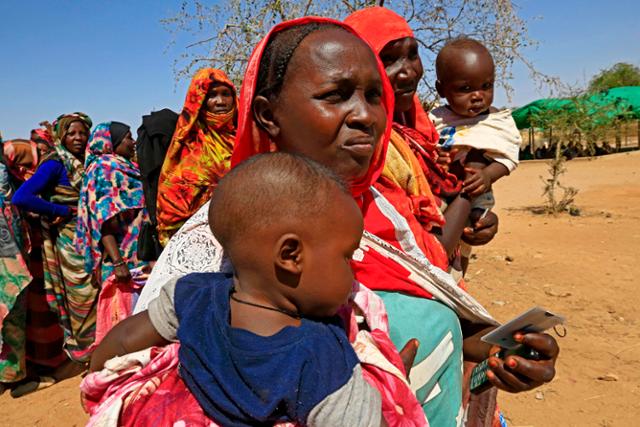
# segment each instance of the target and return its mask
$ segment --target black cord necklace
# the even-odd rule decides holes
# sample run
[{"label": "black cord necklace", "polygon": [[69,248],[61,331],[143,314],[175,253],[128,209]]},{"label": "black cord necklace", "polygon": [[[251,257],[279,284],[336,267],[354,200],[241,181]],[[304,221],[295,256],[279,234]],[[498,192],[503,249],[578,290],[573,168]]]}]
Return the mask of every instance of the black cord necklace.
[{"label": "black cord necklace", "polygon": [[242,300],[233,295],[236,293],[235,287],[231,289],[230,298],[235,302],[251,306],[281,313],[291,317],[295,319],[301,319],[300,314],[284,309],[262,305]]}]

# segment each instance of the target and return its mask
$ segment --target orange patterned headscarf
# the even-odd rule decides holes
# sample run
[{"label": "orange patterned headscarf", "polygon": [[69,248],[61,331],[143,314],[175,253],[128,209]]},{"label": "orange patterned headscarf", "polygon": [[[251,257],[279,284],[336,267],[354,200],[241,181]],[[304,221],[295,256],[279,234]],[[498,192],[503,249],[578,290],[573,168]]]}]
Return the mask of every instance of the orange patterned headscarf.
[{"label": "orange patterned headscarf", "polygon": [[[235,129],[233,120],[237,112],[237,98],[234,85],[223,71],[211,68],[200,69],[194,76],[187,93],[184,106],[162,167],[158,187],[157,211],[158,231],[161,245],[166,245],[171,236],[204,204],[209,200],[217,183],[228,170],[235,139]],[[209,113],[205,108],[207,95],[213,83],[221,83],[231,88],[234,94],[235,101],[232,110],[226,113],[217,114]]]}]

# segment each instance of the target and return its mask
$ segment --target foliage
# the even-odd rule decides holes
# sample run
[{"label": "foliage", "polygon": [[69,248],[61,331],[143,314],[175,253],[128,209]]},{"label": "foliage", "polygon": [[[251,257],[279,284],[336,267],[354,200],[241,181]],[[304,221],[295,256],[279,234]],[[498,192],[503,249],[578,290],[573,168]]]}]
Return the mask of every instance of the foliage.
[{"label": "foliage", "polygon": [[[162,21],[168,30],[174,34],[174,42],[180,39],[192,40],[173,65],[177,79],[188,78],[198,67],[210,65],[224,69],[235,83],[239,83],[247,60],[253,48],[272,26],[279,22],[307,15],[318,15],[342,19],[355,10],[384,2],[372,0],[223,0],[218,1],[196,0],[184,0],[177,14]],[[496,79],[506,90],[508,97],[514,92],[510,84],[513,63],[522,62],[528,69],[532,77],[541,87],[558,86],[558,81],[537,71],[523,55],[525,49],[536,44],[528,35],[526,22],[518,16],[516,7],[511,0],[397,0],[386,2],[385,6],[394,10],[409,21],[421,46],[421,55],[425,69],[421,93],[426,102],[436,100],[434,67],[436,54],[448,39],[462,35],[475,38],[486,44],[493,54],[497,72]]]},{"label": "foliage", "polygon": [[589,92],[597,92],[617,87],[630,86],[640,86],[640,68],[628,63],[618,63],[608,69],[602,70],[599,74],[595,75],[591,80],[588,88]]},{"label": "foliage", "polygon": [[[544,128],[548,130],[550,146],[554,148],[554,157],[549,164],[549,178],[541,178],[544,184],[543,195],[546,199],[546,211],[554,215],[563,212],[572,210],[575,196],[579,193],[577,188],[563,185],[560,181],[561,176],[566,172],[566,154],[569,149],[594,153],[597,142],[604,139],[608,130],[617,125],[617,119],[613,118],[611,113],[615,110],[615,101],[608,105],[596,103],[583,95],[570,98],[571,102],[560,110],[547,110],[534,114],[531,118],[532,127]],[[561,196],[558,191],[562,191]]]}]

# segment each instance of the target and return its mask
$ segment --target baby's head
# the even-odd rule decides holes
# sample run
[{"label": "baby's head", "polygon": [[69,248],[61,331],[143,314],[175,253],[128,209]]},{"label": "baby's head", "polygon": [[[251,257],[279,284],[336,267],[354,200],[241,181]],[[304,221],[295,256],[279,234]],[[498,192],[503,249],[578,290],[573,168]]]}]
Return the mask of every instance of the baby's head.
[{"label": "baby's head", "polygon": [[478,41],[468,38],[457,38],[447,43],[439,53],[436,59],[436,71],[437,77],[436,88],[440,96],[446,98],[451,109],[459,115],[467,117],[474,117],[488,110],[493,101],[493,92],[495,76],[495,66],[491,55],[487,48]]},{"label": "baby's head", "polygon": [[334,315],[339,307],[347,301],[352,288],[353,274],[350,265],[351,256],[358,247],[363,229],[363,220],[359,209],[346,186],[339,177],[325,167],[305,157],[280,152],[255,156],[230,171],[217,185],[209,210],[209,222],[213,233],[231,259],[241,287],[279,301],[284,297],[295,304],[300,314],[310,317],[325,317]]}]

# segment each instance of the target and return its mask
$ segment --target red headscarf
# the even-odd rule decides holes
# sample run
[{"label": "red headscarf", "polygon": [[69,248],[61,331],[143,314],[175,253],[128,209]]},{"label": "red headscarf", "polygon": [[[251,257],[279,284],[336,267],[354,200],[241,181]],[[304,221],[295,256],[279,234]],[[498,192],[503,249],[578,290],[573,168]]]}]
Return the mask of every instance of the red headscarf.
[{"label": "red headscarf", "polygon": [[[330,23],[341,27],[352,33],[357,35],[351,27],[333,19],[314,17],[306,17],[277,24],[266,37],[259,43],[250,57],[241,90],[236,142],[232,158],[232,167],[254,155],[271,151],[271,142],[268,135],[255,122],[251,106],[255,94],[261,58],[268,42],[276,33],[292,27],[312,23]],[[359,200],[365,221],[365,229],[397,247],[402,248],[401,240],[403,233],[397,231],[394,223],[388,219],[374,200],[372,191],[366,191],[375,183],[382,172],[391,131],[394,102],[394,96],[381,61],[377,59],[378,69],[383,81],[383,90],[382,103],[387,114],[387,122],[385,131],[377,148],[366,175],[352,186],[352,194]],[[353,263],[356,279],[371,289],[395,290],[422,297],[431,298],[431,294],[416,286],[409,278],[409,274],[401,267],[386,259],[365,257],[362,262]],[[419,240],[418,244],[429,259],[439,259],[436,263],[439,267],[446,267],[446,255],[440,246],[434,249],[439,254],[432,254],[428,244],[424,243],[423,234],[429,234],[413,219],[414,226],[410,227]],[[407,198],[403,191],[401,197]]]},{"label": "red headscarf", "polygon": [[[326,23],[338,26],[361,38],[351,27],[339,21],[328,18],[316,17],[305,17],[281,23],[275,26],[255,48],[249,60],[241,89],[238,119],[238,127],[235,146],[231,162],[232,167],[257,154],[271,151],[271,142],[267,134],[255,122],[251,106],[254,99],[261,59],[268,42],[277,33],[292,27],[313,23]],[[382,64],[376,57],[378,70],[382,78],[383,86],[382,103],[387,115],[387,121],[385,131],[376,148],[367,174],[352,185],[351,189],[354,196],[362,194],[377,180],[383,170],[393,117],[394,103],[394,95]]]},{"label": "red headscarf", "polygon": [[46,126],[41,128],[33,129],[31,131],[31,140],[37,143],[40,142],[46,143],[50,148],[53,148],[53,136],[50,131]]},{"label": "red headscarf", "polygon": [[[407,139],[411,140],[421,148],[415,153],[423,165],[423,169],[431,186],[432,191],[439,197],[449,197],[456,194],[460,191],[461,185],[453,175],[448,173],[436,164],[436,146],[439,139],[439,135],[416,95],[411,109],[404,114],[407,127],[394,123],[394,129],[402,134]],[[414,37],[413,32],[406,20],[396,13],[383,7],[370,7],[355,12],[343,21],[348,24],[370,43],[377,54],[390,42],[408,37]]]},{"label": "red headscarf", "polygon": [[[380,51],[390,42],[408,37],[414,38],[414,34],[411,28],[405,19],[391,10],[383,7],[370,7],[355,12],[345,19],[344,22],[349,25],[371,44],[375,52],[379,55]],[[433,124],[424,110],[416,94],[414,97],[414,105],[407,113],[407,123],[412,127],[424,134],[433,145],[433,149],[438,140],[438,134]]]}]

